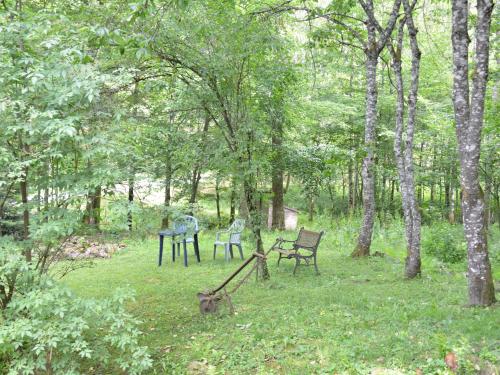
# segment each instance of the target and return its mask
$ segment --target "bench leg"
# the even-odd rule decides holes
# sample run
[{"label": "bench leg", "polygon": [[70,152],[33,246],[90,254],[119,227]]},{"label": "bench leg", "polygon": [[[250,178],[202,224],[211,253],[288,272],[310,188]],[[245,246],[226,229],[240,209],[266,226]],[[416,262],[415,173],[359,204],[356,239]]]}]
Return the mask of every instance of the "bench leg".
[{"label": "bench leg", "polygon": [[295,268],[294,266],[293,275],[297,274],[296,273],[296,271],[298,267],[300,264],[300,259],[296,257],[295,260],[296,258]]},{"label": "bench leg", "polygon": [[282,255],[283,254],[279,253],[279,257],[278,260],[277,265],[279,268],[280,261],[282,257]]},{"label": "bench leg", "polygon": [[318,269],[316,257],[315,255],[314,260],[314,265],[316,272],[317,275],[321,274],[320,273]]}]

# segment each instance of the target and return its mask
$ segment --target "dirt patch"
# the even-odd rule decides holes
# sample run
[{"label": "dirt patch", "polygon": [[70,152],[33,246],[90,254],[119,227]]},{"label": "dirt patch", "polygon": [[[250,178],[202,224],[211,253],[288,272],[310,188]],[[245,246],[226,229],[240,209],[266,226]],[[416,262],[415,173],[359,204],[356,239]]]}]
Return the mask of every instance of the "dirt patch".
[{"label": "dirt patch", "polygon": [[126,245],[122,243],[110,243],[98,241],[94,238],[89,238],[81,236],[75,236],[68,240],[63,247],[63,253],[65,258],[75,260],[80,259],[103,258],[109,258],[118,251],[126,247]]}]

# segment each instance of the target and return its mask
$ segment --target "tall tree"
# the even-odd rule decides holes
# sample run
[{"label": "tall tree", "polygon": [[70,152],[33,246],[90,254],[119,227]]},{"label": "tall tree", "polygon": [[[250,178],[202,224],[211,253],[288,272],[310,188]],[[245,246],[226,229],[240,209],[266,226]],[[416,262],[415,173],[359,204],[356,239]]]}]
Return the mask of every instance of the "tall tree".
[{"label": "tall tree", "polygon": [[354,257],[367,256],[370,254],[370,250],[375,216],[375,189],[374,166],[376,135],[377,113],[377,67],[380,54],[384,48],[395,26],[401,4],[401,0],[395,0],[393,6],[390,16],[386,26],[377,38],[377,25],[373,1],[371,0],[366,1],[358,0],[367,16],[366,22],[367,42],[362,41],[366,58],[366,101],[365,124],[365,137],[364,142],[366,155],[363,161],[362,171],[363,185],[363,208],[364,210],[362,226],[359,234],[356,249],[350,254]]},{"label": "tall tree", "polygon": [[488,306],[495,302],[495,295],[490,263],[488,255],[487,236],[484,195],[479,182],[479,169],[481,138],[484,116],[484,108],[489,66],[490,29],[492,12],[494,6],[491,0],[477,0],[477,17],[475,31],[475,50],[474,59],[475,67],[472,78],[472,93],[469,87],[469,37],[468,33],[469,5],[468,0],[453,0],[452,5],[452,35],[453,57],[453,102],[455,114],[456,130],[461,170],[462,208],[465,234],[468,252],[468,279],[469,301],[470,305]]},{"label": "tall tree", "polygon": [[[413,9],[416,4],[416,0],[410,5],[408,0],[403,0],[405,15],[399,26],[395,47],[390,41],[387,45],[392,56],[393,62],[392,66],[394,71],[397,96],[396,107],[396,126],[394,144],[394,150],[399,177],[407,243],[407,255],[405,269],[405,277],[413,278],[421,274],[420,244],[420,237],[421,219],[418,204],[415,193],[415,189],[413,165],[413,144],[415,128],[417,98],[421,53],[418,46],[417,31],[413,21]],[[411,52],[411,79],[408,98],[408,116],[406,128],[404,122],[404,116],[405,108],[402,60],[404,29],[406,24],[409,33]]]}]

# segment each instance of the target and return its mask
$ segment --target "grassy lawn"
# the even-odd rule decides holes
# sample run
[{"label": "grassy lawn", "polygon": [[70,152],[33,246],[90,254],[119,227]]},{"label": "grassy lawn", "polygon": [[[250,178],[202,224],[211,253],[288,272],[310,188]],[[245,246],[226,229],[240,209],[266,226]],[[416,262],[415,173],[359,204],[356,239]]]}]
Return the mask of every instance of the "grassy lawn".
[{"label": "grassy lawn", "polygon": [[[386,253],[386,257],[354,260],[349,257],[358,227],[345,222],[332,223],[324,221],[307,227],[327,229],[327,234],[319,248],[320,276],[315,276],[312,266],[299,268],[298,275],[292,277],[293,261],[282,261],[280,268],[276,267],[277,254],[270,254],[269,262],[271,281],[258,284],[253,277],[232,297],[237,314],[230,316],[224,306],[218,316],[200,316],[196,293],[216,286],[240,264],[239,258],[225,264],[221,248],[216,260],[212,260],[212,245],[215,232],[205,231],[200,234],[202,264],[196,264],[193,249],[189,247],[189,267],[184,269],[181,258],[172,264],[169,250],[163,267],[157,267],[158,245],[155,237],[127,240],[127,247],[111,259],[96,261],[94,268],[73,271],[63,282],[84,297],[107,297],[118,288],[133,288],[136,292],[136,302],[130,305],[130,310],[142,320],[143,342],[149,346],[155,361],[154,373],[182,374],[186,373],[231,374],[349,374],[390,373],[414,373],[418,367],[426,374],[445,373],[444,356],[449,351],[455,352],[463,365],[465,359],[498,362],[500,354],[500,312],[498,307],[475,309],[463,307],[467,300],[465,263],[447,268],[430,258],[423,259],[423,278],[407,282],[403,279],[404,239],[400,225],[376,230],[373,249]],[[276,234],[265,232],[265,244],[268,248],[273,242]],[[250,254],[250,240],[247,236],[244,246],[245,255]],[[498,280],[498,263],[494,274]]]}]

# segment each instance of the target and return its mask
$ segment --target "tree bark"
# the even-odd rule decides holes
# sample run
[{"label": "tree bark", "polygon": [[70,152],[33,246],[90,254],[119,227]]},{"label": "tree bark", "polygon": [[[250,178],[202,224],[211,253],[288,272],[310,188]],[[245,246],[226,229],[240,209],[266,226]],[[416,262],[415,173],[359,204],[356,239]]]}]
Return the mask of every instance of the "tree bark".
[{"label": "tree bark", "polygon": [[416,0],[410,5],[408,0],[402,1],[405,12],[406,24],[409,32],[411,53],[412,58],[411,63],[411,78],[408,99],[408,119],[407,126],[404,159],[405,165],[405,180],[407,192],[410,217],[410,239],[405,266],[405,276],[408,278],[413,278],[421,274],[420,241],[421,237],[421,219],[419,207],[415,194],[415,188],[413,150],[413,143],[416,124],[416,115],[421,53],[418,46],[417,35],[417,29],[414,24],[412,13]]},{"label": "tree bark", "polygon": [[308,197],[308,221],[311,222],[313,221],[314,217],[314,198],[312,197]]},{"label": "tree bark", "polygon": [[355,193],[353,181],[353,171],[352,164],[353,164],[352,160],[350,160],[348,166],[348,210],[350,215],[354,212],[355,202]]},{"label": "tree bark", "polygon": [[165,170],[164,197],[164,207],[165,211],[164,215],[162,219],[162,228],[168,228],[169,222],[169,213],[168,211],[170,207],[171,197],[171,182],[173,173],[171,164],[170,159],[168,159],[165,166]]},{"label": "tree bark", "polygon": [[[366,80],[367,84],[366,93],[366,106],[365,141],[366,155],[363,161],[362,169],[363,187],[363,203],[364,213],[362,226],[360,230],[356,248],[351,255],[354,257],[366,256],[370,255],[370,249],[372,237],[375,212],[375,188],[373,171],[375,139],[375,133],[377,110],[377,87],[376,78],[377,74],[378,54],[373,51],[368,51],[366,63]],[[368,21],[368,28],[369,38],[374,38],[375,30],[375,26]]]},{"label": "tree bark", "polygon": [[128,203],[127,222],[129,231],[132,231],[133,227],[132,206],[134,199],[134,187],[135,179],[134,172],[132,172],[129,178],[128,185]]},{"label": "tree bark", "polygon": [[[21,201],[23,205],[23,240],[28,240],[30,235],[30,216],[28,204],[28,167],[24,167],[23,174],[20,184]],[[27,262],[32,262],[32,254],[30,246],[26,246],[24,253]]]},{"label": "tree bark", "polygon": [[273,128],[272,143],[273,147],[272,188],[272,230],[284,230],[284,208],[283,171],[282,139],[283,133],[281,121],[275,121]]},{"label": "tree bark", "polygon": [[485,222],[485,206],[483,194],[479,181],[479,167],[481,134],[484,115],[484,102],[488,75],[489,53],[489,36],[493,3],[488,0],[477,0],[477,17],[475,33],[475,69],[472,80],[472,93],[469,92],[469,65],[468,48],[469,42],[468,27],[469,5],[467,0],[452,0],[452,40],[454,69],[453,74],[453,98],[460,165],[461,169],[460,179],[462,191],[462,212],[468,251],[468,280],[469,302],[471,306],[487,306],[495,302],[495,294],[490,262],[488,255],[487,236]]},{"label": "tree bark", "polygon": [[221,219],[220,200],[220,177],[218,176],[216,176],[215,187],[216,202],[217,222],[217,227],[220,228],[221,226]]},{"label": "tree bark", "polygon": [[230,213],[229,218],[230,216],[230,223],[234,222],[235,218],[237,193],[236,189],[237,189],[235,178],[233,176],[231,186],[230,206]]},{"label": "tree bark", "polygon": [[290,180],[291,176],[289,172],[287,175],[284,191],[284,193],[285,195],[288,191],[290,183]]},{"label": "tree bark", "polygon": [[198,143],[197,151],[198,151],[197,160],[193,169],[191,177],[191,189],[189,202],[190,204],[191,210],[190,214],[192,215],[193,206],[196,202],[199,185],[201,179],[201,175],[205,158],[206,158],[206,139],[209,126],[210,122],[210,118],[208,113],[206,113],[203,127],[201,136]]},{"label": "tree bark", "polygon": [[369,256],[372,237],[375,214],[375,189],[374,172],[373,167],[374,163],[376,140],[377,104],[378,95],[377,88],[377,72],[378,58],[393,30],[398,16],[401,0],[395,0],[393,6],[386,28],[381,31],[379,40],[377,41],[377,22],[374,11],[373,0],[360,3],[367,17],[366,23],[367,33],[367,40],[364,50],[366,57],[366,99],[365,122],[365,136],[364,143],[366,156],[364,157],[362,169],[363,187],[363,208],[364,210],[363,221],[358,238],[357,245],[351,255],[352,257]]},{"label": "tree bark", "polygon": [[[250,226],[256,243],[256,252],[263,254],[264,250],[261,232],[261,214],[257,204],[256,195],[256,190],[254,186],[253,176],[245,176],[244,183],[244,193],[249,215]],[[268,269],[265,259],[257,258],[258,266],[258,275],[263,279],[269,279],[270,275]]]}]

